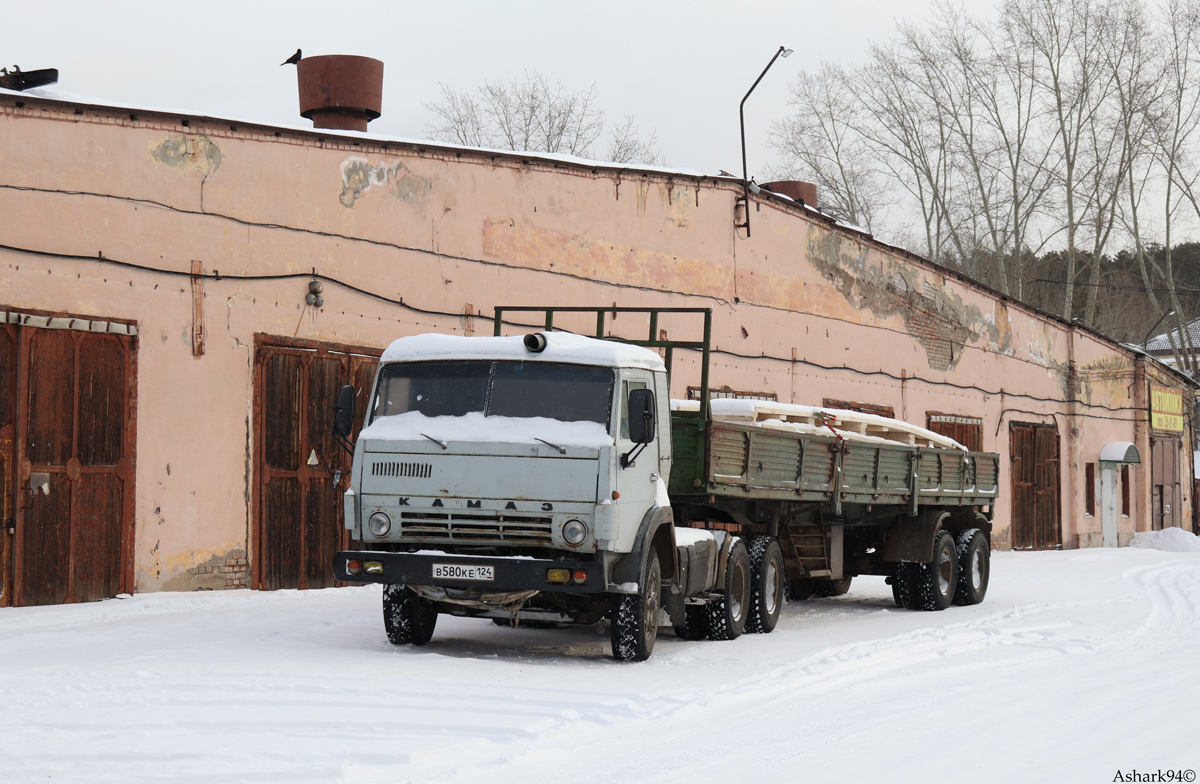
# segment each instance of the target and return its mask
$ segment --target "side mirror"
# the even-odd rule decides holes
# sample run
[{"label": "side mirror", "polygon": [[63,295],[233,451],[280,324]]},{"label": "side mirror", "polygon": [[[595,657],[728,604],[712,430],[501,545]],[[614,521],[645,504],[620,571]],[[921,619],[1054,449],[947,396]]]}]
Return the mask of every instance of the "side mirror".
[{"label": "side mirror", "polygon": [[356,388],[352,385],[344,385],[339,391],[335,409],[334,434],[342,438],[348,438],[353,431],[354,413],[356,394]]},{"label": "side mirror", "polygon": [[631,441],[636,444],[648,444],[654,442],[656,414],[654,392],[649,389],[634,389],[629,392],[627,404],[629,433]]}]

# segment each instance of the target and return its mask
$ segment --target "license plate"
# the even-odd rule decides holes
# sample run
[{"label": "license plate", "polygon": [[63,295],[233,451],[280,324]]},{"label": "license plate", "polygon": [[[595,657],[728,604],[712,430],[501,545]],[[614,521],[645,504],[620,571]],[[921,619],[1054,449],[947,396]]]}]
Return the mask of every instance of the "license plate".
[{"label": "license plate", "polygon": [[436,579],[447,579],[473,581],[494,581],[494,567],[485,565],[440,564],[432,564],[432,577]]}]

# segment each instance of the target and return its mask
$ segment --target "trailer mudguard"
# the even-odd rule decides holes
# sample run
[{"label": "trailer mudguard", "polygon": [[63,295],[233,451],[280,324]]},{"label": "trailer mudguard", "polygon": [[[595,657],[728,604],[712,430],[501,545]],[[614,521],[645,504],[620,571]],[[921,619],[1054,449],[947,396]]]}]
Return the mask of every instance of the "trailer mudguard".
[{"label": "trailer mudguard", "polygon": [[933,508],[924,510],[915,516],[904,516],[897,519],[888,530],[883,556],[884,562],[902,562],[931,563],[933,559],[936,534],[950,515],[945,509]]},{"label": "trailer mudguard", "polygon": [[612,567],[609,578],[609,590],[618,593],[627,593],[616,586],[640,582],[642,577],[641,573],[648,546],[657,548],[663,578],[674,580],[678,572],[677,558],[673,528],[673,513],[670,507],[660,507],[656,506],[647,511],[642,520],[632,551],[622,556]]},{"label": "trailer mudguard", "polygon": [[991,543],[992,524],[987,515],[970,508],[951,511],[948,519],[944,522],[943,527],[955,533],[973,528],[982,530],[990,547]]}]

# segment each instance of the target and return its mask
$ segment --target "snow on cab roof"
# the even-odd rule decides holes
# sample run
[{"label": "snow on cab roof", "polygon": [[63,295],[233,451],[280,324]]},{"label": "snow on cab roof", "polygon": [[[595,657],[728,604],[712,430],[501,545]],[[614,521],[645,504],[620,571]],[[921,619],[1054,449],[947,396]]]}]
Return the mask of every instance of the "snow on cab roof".
[{"label": "snow on cab roof", "polygon": [[657,353],[648,349],[620,342],[587,337],[565,332],[542,333],[548,342],[543,352],[531,352],[525,347],[524,336],[498,337],[469,337],[439,334],[425,334],[401,338],[390,344],[381,357],[381,362],[419,361],[461,359],[535,361],[595,365],[614,367],[635,367],[657,370],[666,369],[663,361]]}]

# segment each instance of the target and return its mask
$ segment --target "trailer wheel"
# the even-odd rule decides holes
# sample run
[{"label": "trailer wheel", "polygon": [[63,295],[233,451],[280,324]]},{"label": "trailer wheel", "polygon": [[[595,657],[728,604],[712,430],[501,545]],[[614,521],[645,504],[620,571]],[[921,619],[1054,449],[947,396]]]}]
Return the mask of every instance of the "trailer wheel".
[{"label": "trailer wheel", "polygon": [[651,547],[648,551],[647,561],[643,573],[644,578],[636,595],[620,595],[614,602],[611,625],[611,645],[613,657],[620,661],[644,661],[651,656],[656,639],[661,595],[661,568],[656,550]]},{"label": "trailer wheel", "polygon": [[917,590],[918,570],[921,564],[901,562],[895,565],[895,570],[890,579],[894,599],[897,606],[904,609],[915,610],[920,609]]},{"label": "trailer wheel", "polygon": [[382,601],[384,625],[389,641],[395,645],[425,645],[430,641],[436,624],[437,613],[429,602],[406,588],[404,584],[385,584]]},{"label": "trailer wheel", "polygon": [[986,595],[990,572],[990,548],[986,537],[980,529],[969,529],[959,533],[956,543],[958,574],[957,586],[953,600],[955,604],[962,606],[980,604]]},{"label": "trailer wheel", "polygon": [[940,611],[945,609],[951,604],[957,587],[958,577],[957,555],[954,540],[948,532],[940,531],[935,541],[933,562],[928,564],[917,564],[917,604],[920,609],[928,611]]},{"label": "trailer wheel", "polygon": [[814,580],[806,578],[795,578],[788,581],[788,601],[805,601],[811,597],[814,591]]},{"label": "trailer wheel", "polygon": [[709,617],[709,640],[732,640],[743,634],[750,608],[751,595],[750,565],[746,547],[740,540],[731,547],[727,561],[724,583],[721,588],[719,598],[708,603]]},{"label": "trailer wheel", "polygon": [[704,640],[709,635],[708,613],[708,605],[689,604],[684,606],[684,624],[673,626],[674,632],[679,639],[690,641]]},{"label": "trailer wheel", "polygon": [[751,570],[751,601],[745,629],[747,633],[770,633],[776,627],[784,600],[785,588],[785,570],[782,550],[776,538],[769,536],[759,536],[752,539],[748,548],[748,554]]},{"label": "trailer wheel", "polygon": [[814,584],[814,593],[822,597],[834,597],[843,595],[847,593],[852,581],[852,577],[848,576],[837,580],[827,579],[816,580]]}]

